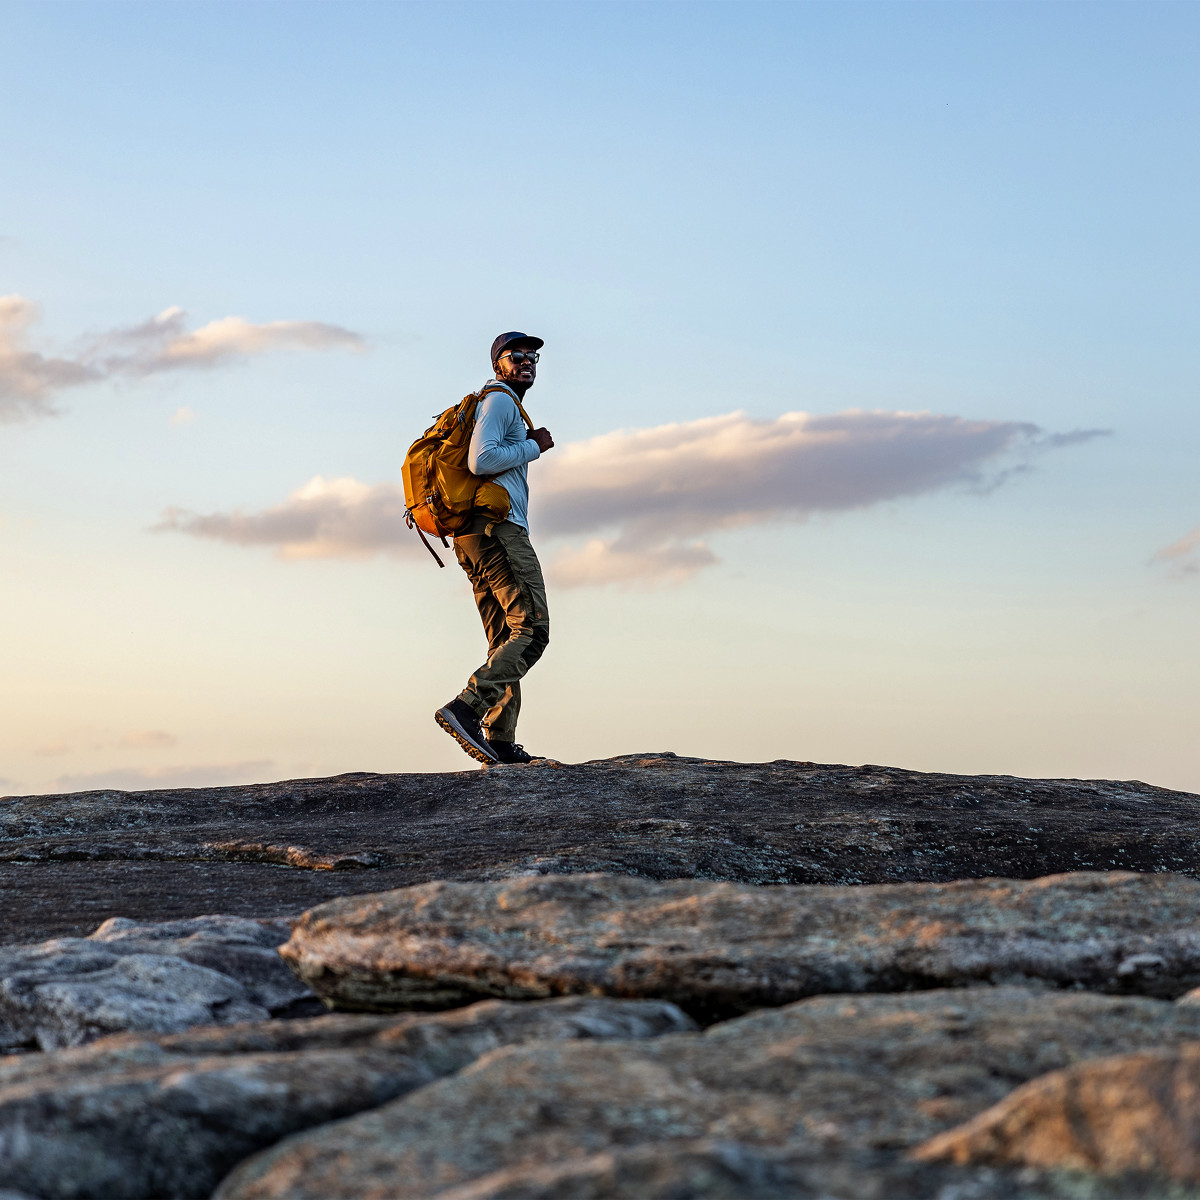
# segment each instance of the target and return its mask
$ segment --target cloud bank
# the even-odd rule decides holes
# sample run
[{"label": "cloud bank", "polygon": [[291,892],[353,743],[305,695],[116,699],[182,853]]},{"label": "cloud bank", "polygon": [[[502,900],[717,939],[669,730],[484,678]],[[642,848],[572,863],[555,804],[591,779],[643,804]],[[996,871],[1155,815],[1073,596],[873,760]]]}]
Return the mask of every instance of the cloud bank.
[{"label": "cloud bank", "polygon": [[[771,419],[754,419],[741,412],[649,429],[619,431],[564,447],[561,454],[549,457],[536,488],[540,526],[553,535],[600,533],[581,548],[564,550],[554,562],[561,582],[571,585],[679,579],[716,560],[699,535],[779,519],[801,520],[814,513],[855,509],[931,492],[955,483],[986,491],[1002,482],[1034,452],[1051,444],[1032,423],[973,421],[941,414],[853,410],[828,416],[794,412]],[[1058,438],[1061,444],[1096,436],[1093,430]]]},{"label": "cloud bank", "polygon": [[256,324],[239,317],[227,317],[188,331],[186,313],[175,306],[139,324],[115,329],[91,338],[71,357],[52,357],[30,348],[29,328],[37,317],[37,307],[23,296],[0,296],[0,421],[53,414],[55,396],[66,388],[122,377],[142,378],[167,371],[209,368],[277,350],[363,349],[363,339],[357,334],[335,325],[312,321],[278,321]]},{"label": "cloud bank", "polygon": [[1200,527],[1199,525],[1178,541],[1157,551],[1153,557],[1154,561],[1168,564],[1172,569],[1172,573],[1179,577],[1200,575]]},{"label": "cloud bank", "polygon": [[[822,416],[791,412],[774,419],[754,419],[741,412],[647,429],[619,431],[559,448],[534,466],[534,526],[540,535],[574,540],[551,559],[549,569],[559,586],[679,581],[718,561],[702,535],[779,519],[800,520],[815,512],[849,510],[922,494],[955,484],[988,491],[1026,464],[1033,453],[1098,437],[1100,430],[1047,436],[1031,423],[969,420],[940,414],[854,411]],[[368,485],[351,479],[316,478],[278,505],[259,513],[196,514],[172,508],[159,527],[243,545],[272,545],[284,558],[363,557],[378,552],[423,555],[416,537],[404,527],[402,490],[395,484]]]}]

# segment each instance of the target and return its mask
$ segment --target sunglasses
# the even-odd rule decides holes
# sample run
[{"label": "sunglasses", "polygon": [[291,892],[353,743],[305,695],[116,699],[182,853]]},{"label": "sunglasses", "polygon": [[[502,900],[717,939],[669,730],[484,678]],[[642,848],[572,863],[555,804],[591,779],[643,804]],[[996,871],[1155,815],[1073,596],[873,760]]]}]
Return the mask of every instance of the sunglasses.
[{"label": "sunglasses", "polygon": [[500,355],[501,358],[509,357],[513,362],[518,364],[527,361],[534,364],[538,363],[541,355],[536,351],[506,351]]}]

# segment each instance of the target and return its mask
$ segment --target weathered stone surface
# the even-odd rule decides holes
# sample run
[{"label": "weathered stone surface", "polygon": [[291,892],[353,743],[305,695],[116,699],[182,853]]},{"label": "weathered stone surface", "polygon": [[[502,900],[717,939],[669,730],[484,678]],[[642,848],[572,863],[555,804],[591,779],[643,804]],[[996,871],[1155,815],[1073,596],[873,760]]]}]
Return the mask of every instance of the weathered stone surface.
[{"label": "weathered stone surface", "polygon": [[932,1170],[867,1154],[832,1159],[766,1151],[734,1142],[701,1140],[661,1146],[619,1148],[572,1161],[556,1163],[526,1163],[497,1171],[465,1185],[436,1192],[437,1200],[708,1200],[830,1200],[834,1197],[849,1197],[855,1200],[930,1200],[945,1187],[954,1200],[1013,1200],[1012,1177],[975,1172],[967,1192],[961,1172]]},{"label": "weathered stone surface", "polygon": [[231,1024],[295,1011],[313,996],[280,961],[275,947],[290,934],[287,922],[213,916],[149,925],[112,919],[87,938],[60,938],[36,946],[0,949],[0,1049],[35,1045],[45,1050],[80,1044],[119,1031],[167,1032],[201,1024]]},{"label": "weathered stone surface", "polygon": [[484,1053],[508,1045],[566,1039],[635,1039],[695,1028],[680,1011],[667,1003],[574,998],[535,1004],[488,1002],[442,1015],[390,1017],[337,1016],[200,1030],[159,1038],[113,1037],[84,1048],[0,1062],[0,1179],[47,1200],[206,1197],[234,1163],[288,1134],[377,1105],[465,1066]]},{"label": "weathered stone surface", "polygon": [[1033,1166],[1110,1174],[1134,1171],[1200,1185],[1200,1043],[1079,1063],[1030,1082],[964,1126],[935,1137],[913,1153],[917,1160]]},{"label": "weathered stone surface", "polygon": [[497,1171],[465,1185],[440,1192],[437,1200],[597,1200],[602,1197],[637,1196],[643,1200],[704,1197],[708,1200],[780,1200],[813,1195],[791,1163],[784,1158],[735,1143],[697,1141],[667,1148],[647,1147],[611,1151],[564,1163],[527,1163]]},{"label": "weathered stone surface", "polygon": [[598,871],[662,878],[708,878],[754,883],[851,884],[993,876],[1029,878],[1058,871],[1106,869],[1200,873],[1200,844],[1194,836],[1198,797],[1137,783],[926,774],[878,766],[847,767],[783,761],[748,765],[646,754],[569,766],[510,767],[442,774],[355,775],[242,787],[9,798],[0,802],[0,944],[87,932],[111,915],[157,920],[216,912],[250,916],[289,916],[337,895],[378,891],[439,879],[486,879],[517,875]]},{"label": "weathered stone surface", "polygon": [[1183,876],[1082,872],[1032,881],[993,880],[858,887],[757,887],[699,881],[654,881],[625,876],[571,875],[479,883],[433,883],[374,896],[353,896],[327,903],[300,917],[280,954],[328,1004],[357,1009],[445,1007],[487,995],[517,998],[569,994],[668,997],[704,1021],[821,993],[852,993],[1037,980],[1049,985],[1175,997],[1200,980],[1200,882]]},{"label": "weathered stone surface", "polygon": [[208,915],[190,919],[141,924],[124,918],[110,918],[86,939],[118,954],[135,953],[170,955],[219,972],[240,982],[250,1002],[265,1008],[275,1015],[286,1013],[310,995],[282,965],[276,950],[290,935],[290,923],[283,920],[266,920],[218,915]]},{"label": "weathered stone surface", "polygon": [[[217,1192],[221,1200],[361,1200],[501,1196],[570,1196],[642,1196],[606,1182],[589,1155],[618,1155],[646,1146],[666,1154],[665,1179],[678,1178],[697,1142],[736,1144],[747,1156],[764,1155],[785,1176],[798,1163],[833,1196],[891,1195],[880,1181],[909,1181],[895,1195],[937,1195],[915,1166],[903,1162],[905,1150],[977,1114],[1023,1082],[1086,1057],[1185,1043],[1200,1034],[1200,1011],[1159,1001],[1013,988],[975,988],[910,994],[820,997],[733,1020],[698,1034],[674,1035],[643,1043],[543,1044],[494,1051],[461,1072],[375,1110],[289,1138],[238,1167]],[[1008,1176],[1007,1191],[945,1191],[944,1196],[1025,1195]],[[992,1177],[967,1171],[957,1178],[981,1188]],[[556,1191],[553,1170],[579,1176]],[[537,1168],[551,1169],[550,1182],[535,1186]]]},{"label": "weathered stone surface", "polygon": [[436,1200],[1134,1200],[1193,1200],[1200,1192],[1184,1187],[1164,1189],[1151,1180],[1085,1178],[1055,1172],[944,1168],[897,1159],[895,1154],[860,1152],[835,1157],[765,1150],[727,1141],[703,1140],[612,1150],[560,1163],[529,1162],[497,1171],[469,1183],[436,1192]]}]

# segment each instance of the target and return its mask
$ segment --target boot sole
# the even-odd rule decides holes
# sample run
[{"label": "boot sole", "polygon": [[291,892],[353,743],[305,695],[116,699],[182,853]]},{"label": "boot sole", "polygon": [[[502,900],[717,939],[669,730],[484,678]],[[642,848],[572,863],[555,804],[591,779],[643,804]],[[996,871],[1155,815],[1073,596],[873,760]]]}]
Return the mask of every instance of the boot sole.
[{"label": "boot sole", "polygon": [[451,714],[446,713],[445,709],[439,709],[435,714],[435,720],[438,725],[453,738],[468,755],[477,761],[485,765],[494,765],[500,761],[491,753],[475,743],[467,732],[455,719]]}]

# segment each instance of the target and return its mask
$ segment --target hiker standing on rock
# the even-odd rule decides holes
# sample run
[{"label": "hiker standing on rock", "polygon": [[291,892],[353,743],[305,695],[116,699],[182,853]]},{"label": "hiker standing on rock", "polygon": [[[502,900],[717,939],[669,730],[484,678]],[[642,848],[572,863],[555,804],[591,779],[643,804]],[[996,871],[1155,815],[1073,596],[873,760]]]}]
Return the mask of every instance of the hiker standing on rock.
[{"label": "hiker standing on rock", "polygon": [[521,701],[521,679],[539,658],[550,640],[546,591],[540,564],[529,539],[527,464],[555,445],[546,428],[533,428],[520,403],[535,380],[542,339],[519,332],[499,334],[490,348],[494,375],[479,392],[466,464],[474,475],[490,479],[509,495],[508,518],[497,521],[487,512],[476,513],[454,538],[454,553],[469,578],[488,641],[488,660],[474,672],[460,695],[435,713],[435,720],[474,758],[485,763],[527,763],[536,758],[514,740]]}]

